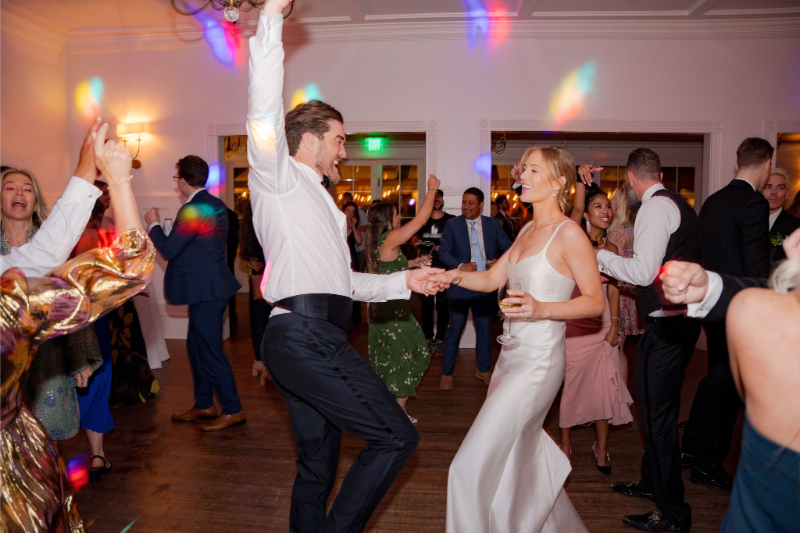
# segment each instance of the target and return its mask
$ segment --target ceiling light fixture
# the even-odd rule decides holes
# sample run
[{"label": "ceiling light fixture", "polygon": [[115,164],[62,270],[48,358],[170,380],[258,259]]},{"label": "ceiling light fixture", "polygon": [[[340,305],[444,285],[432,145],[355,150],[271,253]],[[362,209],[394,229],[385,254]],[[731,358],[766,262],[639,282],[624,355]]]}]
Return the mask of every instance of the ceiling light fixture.
[{"label": "ceiling light fixture", "polygon": [[[209,6],[218,11],[223,11],[225,19],[234,24],[239,19],[240,11],[249,12],[254,8],[260,12],[260,8],[267,0],[207,0],[204,5],[194,10],[185,5],[182,0],[171,0],[172,7],[180,14],[187,16],[193,16],[209,7]],[[290,4],[289,12],[284,15],[284,19],[288,18],[292,12],[294,4],[294,0]]]}]

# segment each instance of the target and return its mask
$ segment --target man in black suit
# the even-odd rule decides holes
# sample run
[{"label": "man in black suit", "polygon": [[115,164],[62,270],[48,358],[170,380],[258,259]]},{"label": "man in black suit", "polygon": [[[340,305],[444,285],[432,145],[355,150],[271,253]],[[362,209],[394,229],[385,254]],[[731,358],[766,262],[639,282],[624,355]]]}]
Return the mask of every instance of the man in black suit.
[{"label": "man in black suit", "polygon": [[510,204],[506,195],[499,195],[496,199],[497,213],[495,216],[501,223],[504,231],[512,242],[515,240],[516,230],[514,223],[508,213],[510,209]]},{"label": "man in black suit", "polygon": [[781,245],[784,239],[800,227],[800,219],[790,215],[783,209],[787,198],[790,182],[789,174],[784,168],[774,168],[762,191],[769,204],[769,224],[770,258],[773,265],[787,257]]},{"label": "man in black suit", "polygon": [[[189,330],[187,336],[187,349],[194,385],[194,405],[188,411],[172,414],[174,421],[187,421],[204,418],[215,419],[201,426],[202,431],[216,431],[245,422],[245,415],[242,409],[232,371],[223,348],[222,333],[223,315],[231,297],[241,287],[229,269],[226,260],[226,242],[228,234],[228,217],[226,205],[204,189],[208,174],[208,165],[199,157],[191,155],[178,160],[175,178],[180,193],[188,199],[178,212],[173,230],[166,236],[159,223],[158,209],[153,208],[144,215],[149,227],[149,235],[157,250],[168,263],[164,280],[166,301],[172,305],[189,305]],[[221,414],[216,416],[213,399],[215,393],[222,408]]]},{"label": "man in black suit", "polygon": [[[769,203],[758,191],[770,176],[773,148],[765,139],[749,138],[743,141],[737,150],[737,177],[725,187],[713,194],[704,203],[699,216],[702,251],[702,264],[707,270],[738,277],[766,278],[770,271],[768,232]],[[721,465],[729,451],[733,429],[741,404],[731,373],[724,322],[707,321],[704,325],[708,346],[708,371],[698,387],[682,443],[682,466],[692,468],[690,479],[693,483],[707,485],[730,491],[733,480]]]},{"label": "man in black suit", "polygon": [[[462,215],[451,219],[446,224],[439,248],[439,259],[444,268],[468,271],[481,271],[488,270],[492,261],[498,259],[512,244],[503,230],[499,220],[481,215],[483,209],[484,195],[480,189],[473,187],[465,191],[462,198]],[[494,313],[494,295],[474,292],[452,284],[446,291],[450,307],[450,321],[445,335],[440,388],[450,391],[453,387],[453,374],[460,339],[467,322],[469,311],[472,310],[476,336],[476,355],[477,363],[476,376],[488,385],[490,381],[491,350],[490,331],[492,317]]]}]

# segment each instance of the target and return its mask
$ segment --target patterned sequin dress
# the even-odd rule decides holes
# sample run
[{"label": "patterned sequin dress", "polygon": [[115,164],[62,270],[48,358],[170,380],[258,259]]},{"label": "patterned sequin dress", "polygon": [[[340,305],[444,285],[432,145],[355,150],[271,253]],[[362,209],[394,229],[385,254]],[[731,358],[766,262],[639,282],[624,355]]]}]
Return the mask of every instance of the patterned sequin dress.
[{"label": "patterned sequin dress", "polygon": [[[644,332],[644,328],[640,327],[638,313],[636,303],[637,291],[637,287],[627,282],[618,281],[618,287],[620,295],[620,309],[619,313],[620,327],[619,333],[626,336],[633,335],[639,335]],[[609,231],[607,237],[609,241],[617,246],[619,255],[624,258],[629,258],[633,257],[633,240],[634,232],[632,226],[625,226]]]},{"label": "patterned sequin dress", "polygon": [[[430,354],[424,333],[413,315],[408,300],[392,300],[385,302],[369,304],[369,359],[373,368],[384,381],[393,395],[398,398],[413,396],[430,362]],[[401,251],[395,260],[388,262],[381,261],[378,250],[378,270],[382,275],[408,269],[408,260]],[[378,248],[382,245],[388,232],[379,237]]]},{"label": "patterned sequin dress", "polygon": [[27,278],[18,269],[3,271],[0,289],[0,399],[2,403],[2,455],[0,459],[0,529],[4,532],[81,532],[84,527],[75,505],[74,494],[65,472],[63,462],[46,430],[23,403],[30,365],[40,344],[48,339],[79,330],[145,287],[150,280],[155,256],[152,244],[143,230],[129,230],[118,237],[110,247],[92,250],[73,259],[54,270],[49,277]]}]

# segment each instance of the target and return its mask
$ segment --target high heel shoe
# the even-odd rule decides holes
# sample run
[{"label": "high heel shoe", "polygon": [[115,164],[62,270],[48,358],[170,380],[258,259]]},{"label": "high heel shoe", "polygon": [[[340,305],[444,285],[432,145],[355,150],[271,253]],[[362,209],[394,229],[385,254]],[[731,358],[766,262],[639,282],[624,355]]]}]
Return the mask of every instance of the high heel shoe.
[{"label": "high heel shoe", "polygon": [[95,455],[91,458],[92,462],[96,458],[102,459],[104,463],[104,466],[99,468],[90,468],[88,472],[89,474],[89,483],[99,483],[103,475],[109,475],[112,465],[112,463],[108,462],[103,456]]},{"label": "high heel shoe", "polygon": [[261,386],[265,386],[267,381],[268,380],[272,381],[271,375],[270,375],[268,370],[264,369],[259,371],[259,378],[260,384]]},{"label": "high heel shoe", "polygon": [[260,360],[255,360],[252,367],[252,376],[255,377],[259,376],[260,371],[265,369],[264,363]]},{"label": "high heel shoe", "polygon": [[610,455],[606,452],[606,457],[610,465],[605,466],[601,466],[597,463],[599,460],[596,451],[597,440],[593,444],[592,449],[595,456],[597,470],[607,476],[611,474]]}]

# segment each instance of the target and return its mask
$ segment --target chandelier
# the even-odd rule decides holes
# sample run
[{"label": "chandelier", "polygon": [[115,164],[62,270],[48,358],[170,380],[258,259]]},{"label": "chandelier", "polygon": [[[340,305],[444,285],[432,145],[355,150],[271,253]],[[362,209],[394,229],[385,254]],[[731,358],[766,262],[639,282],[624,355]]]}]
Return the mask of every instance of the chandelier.
[{"label": "chandelier", "polygon": [[[267,0],[207,0],[204,5],[194,10],[188,9],[182,0],[171,0],[172,7],[180,14],[187,16],[192,16],[204,10],[210,6],[214,9],[219,11],[223,11],[225,19],[234,24],[239,18],[240,11],[249,12],[254,8],[260,11],[259,7],[264,4]],[[288,14],[284,14],[284,19],[288,18],[293,9],[294,0],[292,0]]]},{"label": "chandelier", "polygon": [[500,132],[499,136],[491,140],[491,149],[493,153],[501,154],[505,151],[506,145],[506,132]]}]

